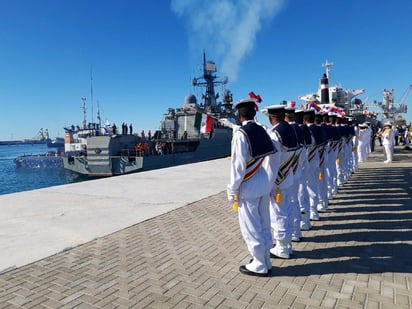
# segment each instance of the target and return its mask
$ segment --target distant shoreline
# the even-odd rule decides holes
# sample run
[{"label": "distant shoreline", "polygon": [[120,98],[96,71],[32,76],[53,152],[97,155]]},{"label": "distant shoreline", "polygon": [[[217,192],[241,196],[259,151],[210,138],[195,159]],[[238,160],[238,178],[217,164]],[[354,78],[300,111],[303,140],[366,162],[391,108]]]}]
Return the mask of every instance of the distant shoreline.
[{"label": "distant shoreline", "polygon": [[12,140],[8,141],[0,141],[0,145],[12,145],[29,144],[47,144],[48,141],[46,140]]}]

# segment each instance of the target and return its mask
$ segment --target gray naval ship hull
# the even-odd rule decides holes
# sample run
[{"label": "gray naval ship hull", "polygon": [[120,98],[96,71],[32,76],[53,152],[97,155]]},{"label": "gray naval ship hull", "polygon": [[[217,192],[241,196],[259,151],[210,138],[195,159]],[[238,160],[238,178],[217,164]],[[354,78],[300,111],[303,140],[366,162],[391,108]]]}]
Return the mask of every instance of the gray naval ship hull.
[{"label": "gray naval ship hull", "polygon": [[[119,175],[138,172],[209,160],[225,157],[230,155],[230,143],[232,136],[232,129],[222,128],[215,128],[213,132],[199,139],[181,140],[149,140],[133,135],[93,136],[87,138],[87,149],[74,155],[67,155],[63,157],[63,162],[64,168],[78,174],[86,175],[92,177],[103,177]],[[136,146],[140,143],[146,143],[146,149],[143,151],[136,150]],[[160,152],[156,150],[156,144],[163,143],[164,150]]]},{"label": "gray naval ship hull", "polygon": [[[150,170],[167,167],[216,159],[229,156],[231,151],[231,146],[232,130],[225,128],[220,129],[216,129],[212,138],[210,139],[203,139],[187,141],[178,141],[173,143],[173,147],[175,148],[174,152],[170,154],[157,155],[137,158],[138,165],[141,165],[141,170]],[[186,150],[196,149],[192,152]]]}]

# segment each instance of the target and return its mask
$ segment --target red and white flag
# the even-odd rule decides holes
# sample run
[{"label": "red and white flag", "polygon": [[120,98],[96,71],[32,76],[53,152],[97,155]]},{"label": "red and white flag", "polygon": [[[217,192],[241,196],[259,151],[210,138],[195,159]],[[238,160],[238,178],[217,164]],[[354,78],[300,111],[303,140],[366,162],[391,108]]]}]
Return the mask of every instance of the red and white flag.
[{"label": "red and white flag", "polygon": [[211,132],[212,124],[212,117],[206,114],[202,114],[202,116],[200,130],[201,133],[209,133]]}]

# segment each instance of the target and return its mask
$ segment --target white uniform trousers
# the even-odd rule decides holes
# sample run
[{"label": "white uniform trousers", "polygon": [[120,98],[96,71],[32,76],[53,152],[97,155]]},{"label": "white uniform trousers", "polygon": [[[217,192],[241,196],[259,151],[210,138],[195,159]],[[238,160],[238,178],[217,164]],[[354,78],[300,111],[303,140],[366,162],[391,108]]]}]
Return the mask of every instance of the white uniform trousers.
[{"label": "white uniform trousers", "polygon": [[291,190],[289,190],[289,194],[291,209],[292,219],[291,217],[292,222],[291,223],[293,227],[293,235],[298,238],[302,237],[301,232],[301,218],[302,220],[299,202],[299,186],[300,180],[302,176],[302,162],[300,157],[299,159],[299,163],[295,173],[294,174],[294,179],[293,184]]},{"label": "white uniform trousers", "polygon": [[337,175],[337,186],[340,187],[344,182],[344,169],[345,153],[345,149],[343,144],[341,151],[338,152],[336,163]]},{"label": "white uniform trousers", "polygon": [[356,148],[358,147],[353,146],[352,149],[352,153],[351,151],[352,157],[352,172],[356,172],[358,169],[358,153]]},{"label": "white uniform trousers", "polygon": [[291,215],[289,219],[292,222],[288,223],[291,224],[293,228],[293,233],[292,231],[293,236],[294,236],[298,238],[302,237],[301,228],[301,218],[302,220],[298,196],[298,190],[299,186],[298,185],[294,185],[292,190],[290,190],[290,199],[289,203],[291,208]]},{"label": "white uniform trousers", "polygon": [[352,165],[353,167],[352,158],[352,142],[348,142],[346,146],[346,150],[345,173],[345,182],[351,177],[352,171]]},{"label": "white uniform trousers", "polygon": [[305,213],[309,214],[310,206],[309,195],[307,185],[308,187],[308,179],[310,171],[310,168],[309,163],[307,160],[307,154],[302,152],[301,157],[302,161],[302,169],[300,177],[298,179],[298,199],[301,212],[305,212]]},{"label": "white uniform trousers", "polygon": [[366,153],[366,149],[364,143],[364,142],[361,138],[358,143],[357,149],[358,157],[358,162],[365,162],[367,158]]},{"label": "white uniform trousers", "polygon": [[[327,187],[328,179],[327,181],[328,176],[327,174],[326,167],[329,163],[329,157],[327,151],[328,150],[325,150],[324,159],[325,160],[323,165],[319,168],[319,173],[320,173],[318,178],[319,194],[319,203],[323,202],[327,203],[328,199],[328,185]],[[322,175],[322,179],[320,178],[320,174]]]},{"label": "white uniform trousers", "polygon": [[319,167],[318,165],[319,161],[317,160],[314,162],[310,162],[311,166],[310,170],[308,174],[308,178],[307,187],[309,195],[310,207],[310,218],[315,220],[319,218],[318,209],[317,211],[317,206],[319,203]]},{"label": "white uniform trousers", "polygon": [[390,144],[383,144],[384,150],[384,161],[392,162],[393,158],[393,146]]},{"label": "white uniform trousers", "polygon": [[262,261],[264,261],[266,255],[273,246],[273,242],[271,234],[269,204],[269,195],[248,199],[239,199],[238,217],[239,219],[240,230],[250,253],[252,256],[256,257]]},{"label": "white uniform trousers", "polygon": [[290,203],[290,192],[294,190],[293,186],[288,186],[288,187],[281,189],[282,201],[276,203],[275,194],[272,194],[270,200],[270,216],[271,226],[273,230],[273,236],[274,240],[281,241],[290,242],[292,237],[293,229],[293,209]]},{"label": "white uniform trousers", "polygon": [[328,195],[328,199],[331,199],[336,193],[338,188],[337,187],[337,170],[336,166],[337,152],[336,150],[331,150],[328,156],[328,161],[326,165],[326,172],[327,176],[326,181],[327,179]]}]

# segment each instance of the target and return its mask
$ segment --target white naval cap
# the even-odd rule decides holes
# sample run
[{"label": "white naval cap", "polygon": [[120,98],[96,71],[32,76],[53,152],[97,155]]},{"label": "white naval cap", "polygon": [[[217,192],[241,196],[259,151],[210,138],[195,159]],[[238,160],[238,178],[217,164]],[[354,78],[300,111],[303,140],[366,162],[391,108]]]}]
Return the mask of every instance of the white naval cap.
[{"label": "white naval cap", "polygon": [[255,107],[256,103],[256,100],[254,99],[250,99],[251,98],[247,99],[243,99],[234,104],[234,108],[247,107]]},{"label": "white naval cap", "polygon": [[270,114],[274,115],[277,114],[281,114],[285,112],[285,105],[270,105],[272,106],[268,106],[263,109],[262,112],[263,113],[266,115]]}]

